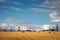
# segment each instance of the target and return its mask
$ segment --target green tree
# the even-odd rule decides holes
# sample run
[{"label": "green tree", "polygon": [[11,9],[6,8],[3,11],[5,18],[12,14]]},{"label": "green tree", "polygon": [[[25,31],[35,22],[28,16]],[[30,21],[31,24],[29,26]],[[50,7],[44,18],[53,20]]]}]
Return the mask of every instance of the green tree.
[{"label": "green tree", "polygon": [[58,31],[58,23],[56,26],[56,31]]}]

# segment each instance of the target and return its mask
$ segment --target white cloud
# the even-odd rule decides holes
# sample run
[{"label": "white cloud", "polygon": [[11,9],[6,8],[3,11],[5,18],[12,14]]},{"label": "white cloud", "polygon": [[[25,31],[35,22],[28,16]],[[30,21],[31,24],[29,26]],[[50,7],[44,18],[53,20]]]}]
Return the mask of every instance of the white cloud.
[{"label": "white cloud", "polygon": [[8,18],[5,20],[3,21],[9,22],[13,22],[18,23],[22,22],[22,20],[18,20],[14,18]]},{"label": "white cloud", "polygon": [[[38,7],[42,8],[40,7],[45,8],[50,8],[48,9],[52,11],[49,12],[49,16],[50,16],[52,20],[50,21],[55,22],[60,22],[60,0],[45,0],[45,1],[41,3],[43,4],[36,5],[34,5]],[[47,12],[48,12],[48,11],[47,10]]]},{"label": "white cloud", "polygon": [[1,23],[0,26],[1,27],[3,28],[7,26],[7,24],[5,23]]},{"label": "white cloud", "polygon": [[6,2],[6,0],[0,0],[0,2]]},{"label": "white cloud", "polygon": [[32,12],[30,11],[39,12],[50,12],[51,10],[44,9],[38,8],[30,8],[25,11],[27,12]]},{"label": "white cloud", "polygon": [[1,24],[4,26],[6,26],[6,23]]},{"label": "white cloud", "polygon": [[40,8],[30,8],[31,12],[32,11],[40,12]]},{"label": "white cloud", "polygon": [[9,7],[13,10],[22,11],[22,9],[14,7]]},{"label": "white cloud", "polygon": [[49,30],[50,25],[43,25],[42,29],[45,30]]},{"label": "white cloud", "polygon": [[4,20],[4,24],[3,21],[0,25],[0,27],[8,29],[13,28],[11,29],[16,29],[16,27],[24,23],[24,21],[22,20],[18,20],[14,18],[8,18]]},{"label": "white cloud", "polygon": [[53,19],[50,21],[55,22],[60,22],[60,12],[56,10],[57,11],[53,11],[48,15]]},{"label": "white cloud", "polygon": [[0,8],[4,8],[14,10],[18,11],[22,11],[22,9],[21,8],[13,7],[4,6],[0,6]]},{"label": "white cloud", "polygon": [[15,24],[10,24],[10,26],[15,26]]},{"label": "white cloud", "polygon": [[[46,12],[51,12],[57,10],[58,11],[60,10],[60,0],[44,0],[44,2],[42,2],[41,4],[35,4],[34,6],[39,7],[40,11],[42,10],[44,12],[46,10]],[[43,9],[43,10],[42,9]]]},{"label": "white cloud", "polygon": [[8,18],[4,20],[4,22],[9,23],[15,24],[20,25],[18,24],[25,25],[33,23],[31,21],[19,20],[18,20],[14,18]]},{"label": "white cloud", "polygon": [[60,20],[52,20],[52,22],[60,22]]},{"label": "white cloud", "polygon": [[60,0],[45,0],[45,2],[44,2],[39,6],[44,5],[41,7],[52,8],[60,8]]},{"label": "white cloud", "polygon": [[11,30],[10,29],[16,30],[16,26],[17,28],[16,24],[11,24],[5,23],[1,23],[0,26],[1,29]]},{"label": "white cloud", "polygon": [[27,27],[22,27],[22,25],[20,29],[23,30],[27,30]]},{"label": "white cloud", "polygon": [[48,25],[43,25],[42,28],[42,30],[50,30],[48,29],[54,27],[51,25],[46,24]]},{"label": "white cloud", "polygon": [[11,2],[7,0],[0,0],[0,2],[5,2],[14,4],[18,5],[22,4],[19,2],[14,2],[16,1],[12,2]]},{"label": "white cloud", "polygon": [[13,4],[20,5],[22,3],[18,2],[12,2]]}]

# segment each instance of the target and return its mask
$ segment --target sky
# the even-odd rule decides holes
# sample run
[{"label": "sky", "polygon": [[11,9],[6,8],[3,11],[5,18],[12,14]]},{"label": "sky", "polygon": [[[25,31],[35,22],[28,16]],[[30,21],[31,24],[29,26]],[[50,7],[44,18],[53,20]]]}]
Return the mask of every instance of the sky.
[{"label": "sky", "polygon": [[12,25],[12,28],[16,28],[18,26],[28,27],[32,26],[35,27],[33,26],[46,28],[48,29],[48,27],[52,27],[53,25],[56,26],[56,24],[59,24],[60,27],[60,0],[0,0],[0,26],[3,27],[7,27],[8,30]]}]

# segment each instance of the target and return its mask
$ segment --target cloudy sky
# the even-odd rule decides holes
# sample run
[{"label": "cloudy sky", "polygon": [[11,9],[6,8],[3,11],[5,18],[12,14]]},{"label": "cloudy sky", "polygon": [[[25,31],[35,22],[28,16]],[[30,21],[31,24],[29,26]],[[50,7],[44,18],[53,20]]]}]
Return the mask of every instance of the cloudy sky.
[{"label": "cloudy sky", "polygon": [[58,22],[60,26],[60,0],[0,0],[0,26],[15,26],[13,27],[18,26],[42,26],[40,27],[45,26],[50,26],[54,24],[56,25]]}]

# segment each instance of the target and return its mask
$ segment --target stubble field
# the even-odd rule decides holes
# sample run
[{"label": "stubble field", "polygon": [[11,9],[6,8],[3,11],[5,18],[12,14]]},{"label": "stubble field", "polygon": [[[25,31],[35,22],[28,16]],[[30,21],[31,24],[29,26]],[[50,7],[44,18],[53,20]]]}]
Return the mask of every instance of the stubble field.
[{"label": "stubble field", "polygon": [[46,32],[23,32],[25,33],[21,32],[0,32],[0,40],[60,40],[60,32],[50,32],[52,33]]}]

